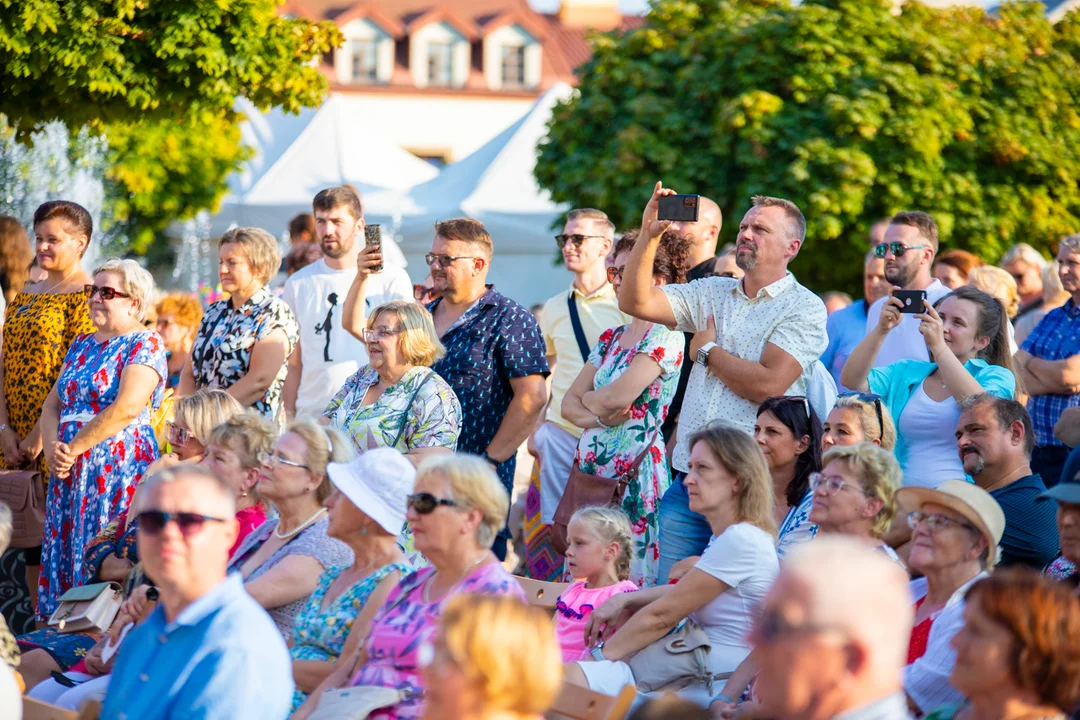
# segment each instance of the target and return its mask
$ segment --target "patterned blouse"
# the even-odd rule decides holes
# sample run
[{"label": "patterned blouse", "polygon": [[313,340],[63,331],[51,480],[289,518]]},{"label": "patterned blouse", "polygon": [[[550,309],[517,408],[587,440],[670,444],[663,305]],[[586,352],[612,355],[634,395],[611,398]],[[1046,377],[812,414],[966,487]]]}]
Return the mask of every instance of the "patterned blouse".
[{"label": "patterned blouse", "polygon": [[269,388],[251,407],[259,413],[277,424],[279,428],[284,426],[285,416],[282,391],[287,371],[287,359],[297,344],[299,328],[291,308],[264,286],[258,291],[238,310],[233,308],[229,299],[219,300],[208,307],[199,326],[192,350],[191,363],[196,389],[228,389],[248,373],[254,345],[279,329],[285,332],[288,343],[286,358]]},{"label": "patterned blouse", "polygon": [[462,416],[460,404],[451,386],[435,372],[425,367],[415,367],[406,372],[398,382],[386,389],[374,403],[360,407],[369,388],[379,382],[379,375],[369,364],[352,375],[331,400],[324,412],[334,426],[346,433],[360,452],[378,447],[393,447],[403,453],[416,448],[443,447],[456,450]]},{"label": "patterned blouse", "polygon": [[813,491],[808,489],[798,506],[790,508],[778,531],[778,540],[777,553],[781,559],[797,545],[810,541],[815,537],[818,531],[818,526],[809,523],[809,516],[812,509]]}]

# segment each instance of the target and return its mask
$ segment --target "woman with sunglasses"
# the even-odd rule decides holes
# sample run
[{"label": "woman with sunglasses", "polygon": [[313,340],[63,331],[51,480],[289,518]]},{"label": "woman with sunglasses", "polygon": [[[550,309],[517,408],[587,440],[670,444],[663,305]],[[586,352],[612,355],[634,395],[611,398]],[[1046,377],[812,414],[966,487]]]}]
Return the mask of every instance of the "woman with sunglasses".
[{"label": "woman with sunglasses", "polygon": [[[956,449],[955,432],[960,413],[959,401],[969,395],[987,392],[1012,399],[1017,387],[1009,345],[1008,317],[1000,302],[980,290],[965,285],[953,291],[917,317],[931,361],[905,360],[882,367],[872,367],[885,336],[901,322],[903,302],[893,296],[885,301],[879,323],[853,351],[843,369],[841,379],[844,386],[880,395],[897,425],[896,455],[904,472],[904,487],[933,487],[950,478],[964,477],[964,470]],[[889,539],[895,547],[906,539],[902,531]]]},{"label": "woman with sunglasses", "polygon": [[[478,457],[466,455],[443,455],[427,459],[417,472],[413,494],[408,497],[406,519],[414,531],[416,547],[431,564],[407,575],[391,592],[373,620],[363,644],[346,669],[328,678],[293,716],[293,720],[305,719],[318,705],[323,691],[343,685],[383,687],[405,691],[405,700],[367,716],[373,720],[422,717],[424,688],[418,649],[434,638],[443,606],[451,598],[467,593],[515,597],[524,602],[525,596],[519,582],[505,570],[490,549],[504,524],[510,500],[490,465]],[[351,681],[343,682],[351,673]]]},{"label": "woman with sunglasses", "polygon": [[885,450],[892,451],[896,441],[896,429],[889,409],[880,397],[873,394],[854,391],[839,395],[832,410],[828,414],[823,425],[822,451],[826,453],[831,447],[852,445],[862,442],[870,442]]},{"label": "woman with sunglasses", "polygon": [[982,488],[961,479],[946,480],[938,488],[904,487],[897,491],[896,499],[913,532],[908,567],[920,577],[910,584],[915,603],[915,615],[903,684],[911,705],[922,715],[948,704],[959,703],[964,698],[949,680],[956,656],[949,642],[963,625],[965,593],[972,584],[992,571],[999,558],[998,546],[1005,527],[1004,513],[995,499]]},{"label": "woman with sunglasses", "polygon": [[167,374],[164,343],[156,332],[142,326],[154,292],[153,278],[133,260],[109,259],[93,273],[93,284],[88,287],[90,315],[97,332],[75,337],[59,377],[45,403],[41,421],[47,462],[52,473],[46,498],[45,530],[42,551],[43,572],[39,579],[37,619],[46,623],[64,592],[89,580],[82,562],[87,546],[107,523],[127,509],[136,486],[159,453],[150,415],[162,402]]},{"label": "woman with sunglasses", "polygon": [[821,470],[822,427],[817,415],[806,397],[780,396],[766,399],[758,408],[754,437],[766,459],[771,477],[774,494],[774,516],[779,527],[777,553],[782,558],[789,549],[800,543],[811,541],[818,529],[808,520],[814,495],[810,487],[810,477]]},{"label": "woman with sunglasses", "polygon": [[[629,517],[634,536],[630,580],[640,587],[651,586],[657,581],[659,516],[657,506],[672,481],[661,429],[677,389],[684,358],[684,336],[661,325],[634,318],[630,323],[605,330],[562,402],[562,416],[584,431],[577,445],[575,461],[583,473],[614,479],[624,475],[642,453],[646,453],[635,477],[631,478],[618,504]],[[653,286],[684,282],[689,260],[689,242],[674,233],[664,234],[653,264]],[[615,265],[607,271],[617,297],[621,291],[622,273],[638,234],[632,230],[623,234],[615,248]]]},{"label": "woman with sunglasses", "polygon": [[323,427],[310,420],[298,420],[293,422],[269,452],[260,453],[261,470],[254,488],[260,497],[274,506],[278,516],[266,521],[248,535],[232,556],[228,571],[241,573],[248,593],[267,610],[286,640],[290,639],[296,614],[304,607],[326,568],[351,564],[354,556],[348,546],[328,536],[327,500],[333,489],[326,471],[329,462],[346,462],[354,456],[349,443],[335,430]]}]

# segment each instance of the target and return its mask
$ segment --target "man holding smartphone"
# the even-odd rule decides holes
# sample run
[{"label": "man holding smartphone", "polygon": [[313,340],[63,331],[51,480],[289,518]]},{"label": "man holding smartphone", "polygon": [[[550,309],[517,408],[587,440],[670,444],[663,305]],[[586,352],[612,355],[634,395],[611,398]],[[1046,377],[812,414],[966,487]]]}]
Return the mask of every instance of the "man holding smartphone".
[{"label": "man holding smartphone", "polygon": [[805,395],[811,369],[827,346],[825,306],[817,295],[798,283],[787,268],[805,242],[805,218],[797,206],[788,200],[763,196],[753,197],[753,206],[742,219],[736,245],[736,262],[746,272],[742,280],[714,276],[684,284],[652,287],[652,266],[660,239],[671,224],[658,219],[659,197],[675,194],[658,182],[643,214],[641,231],[625,270],[619,306],[633,316],[696,334],[687,361],[694,363],[684,401],[672,464],[678,472],[660,505],[660,560],[658,583],[666,582],[673,563],[703,551],[712,536],[705,518],[689,510],[688,497],[682,479],[689,470],[689,437],[712,420],[722,419],[752,434],[758,405],[768,396]]}]

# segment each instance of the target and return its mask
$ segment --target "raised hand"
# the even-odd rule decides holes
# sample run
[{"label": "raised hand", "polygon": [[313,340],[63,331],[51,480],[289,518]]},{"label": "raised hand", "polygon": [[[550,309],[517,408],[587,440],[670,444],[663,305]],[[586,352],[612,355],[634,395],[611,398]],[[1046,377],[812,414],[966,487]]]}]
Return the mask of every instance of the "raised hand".
[{"label": "raised hand", "polygon": [[902,301],[895,297],[894,292],[901,289],[894,286],[890,292],[890,294],[883,304],[878,324],[878,329],[887,333],[899,325],[904,317],[901,311],[903,305]]},{"label": "raised hand", "polygon": [[363,281],[368,277],[382,271],[374,269],[383,265],[383,256],[381,252],[381,248],[374,246],[365,246],[359,253],[357,257],[357,264],[358,280]]},{"label": "raised hand", "polygon": [[932,305],[926,304],[925,306],[926,312],[914,316],[921,321],[919,328],[928,349],[936,354],[941,348],[945,347],[945,342],[943,332],[943,322],[940,316],[936,310]]},{"label": "raised hand", "polygon": [[661,181],[657,181],[650,199],[643,213],[641,227],[641,236],[648,238],[660,237],[671,225],[672,221],[660,221],[658,217],[660,197],[678,194],[670,188],[664,188]]}]

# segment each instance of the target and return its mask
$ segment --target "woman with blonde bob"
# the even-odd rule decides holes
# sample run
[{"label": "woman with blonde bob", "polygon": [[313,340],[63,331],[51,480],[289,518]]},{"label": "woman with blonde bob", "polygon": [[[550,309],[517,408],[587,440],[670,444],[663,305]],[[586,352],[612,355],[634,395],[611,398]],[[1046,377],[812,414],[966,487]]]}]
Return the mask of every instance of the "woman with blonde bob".
[{"label": "woman with blonde bob", "polygon": [[896,442],[896,427],[889,409],[881,397],[873,394],[854,391],[842,394],[838,397],[834,406],[827,416],[823,425],[822,450],[826,451],[835,446],[845,446],[867,441],[879,446],[885,450],[892,451]]},{"label": "woman with blonde bob", "polygon": [[[685,479],[691,510],[706,517],[714,536],[701,558],[678,583],[614,596],[592,612],[586,629],[595,662],[578,662],[567,666],[567,681],[615,696],[626,684],[639,684],[625,659],[662,638],[686,617],[701,627],[712,645],[708,657],[709,670],[720,679],[727,678],[751,652],[746,639],[753,621],[753,608],[760,605],[778,573],[772,482],[767,463],[757,443],[744,431],[721,421],[709,425],[690,436],[690,470]],[[671,678],[671,683],[688,684],[680,693],[706,705],[710,699],[706,684],[691,678]],[[618,628],[614,625],[629,613],[633,615]]]},{"label": "woman with blonde bob", "polygon": [[434,642],[420,649],[426,695],[424,718],[467,720],[538,720],[554,701],[562,683],[562,667],[550,620],[545,614],[512,598],[463,594],[452,598],[444,608]]},{"label": "woman with blonde bob", "polygon": [[402,453],[416,466],[426,457],[436,454],[453,452],[456,448],[461,425],[461,409],[457,398],[449,384],[429,367],[446,353],[436,333],[430,313],[417,303],[394,301],[375,308],[367,319],[366,327],[358,336],[366,345],[369,363],[351,376],[328,404],[320,421],[338,428],[348,434],[359,453],[377,447],[391,447]]}]

